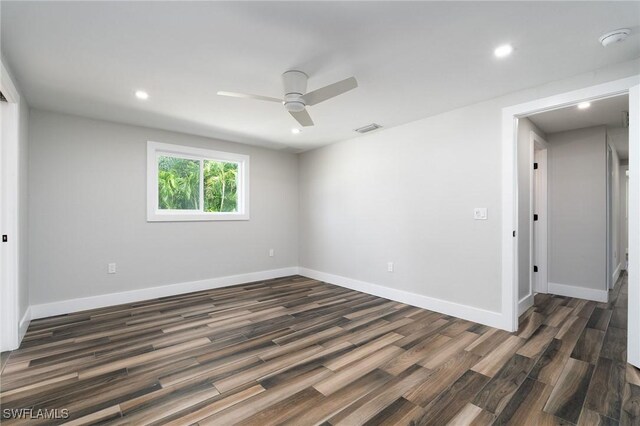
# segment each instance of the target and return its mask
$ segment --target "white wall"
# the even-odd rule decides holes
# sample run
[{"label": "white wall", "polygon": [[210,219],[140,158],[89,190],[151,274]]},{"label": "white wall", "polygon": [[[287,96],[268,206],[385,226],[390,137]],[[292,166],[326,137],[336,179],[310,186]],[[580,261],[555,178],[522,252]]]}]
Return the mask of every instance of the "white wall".
[{"label": "white wall", "polygon": [[[640,68],[638,60],[561,81],[469,106],[304,153],[300,157],[300,263],[302,267],[458,304],[497,312],[501,311],[501,108],[535,99],[637,74]],[[489,218],[485,221],[473,221],[473,207],[487,207]],[[396,262],[396,272],[386,272],[387,261]],[[384,122],[382,118],[373,117],[374,121]]]},{"label": "white wall", "polygon": [[[29,179],[30,247],[29,279],[32,305],[105,294],[292,266],[298,265],[298,172],[296,155],[244,145],[146,128],[89,119],[32,109],[30,119]],[[146,145],[148,140],[247,154],[251,156],[251,221],[239,221],[146,223]],[[108,262],[117,262],[117,274],[107,274]],[[275,257],[268,257],[269,248],[275,248]]]},{"label": "white wall", "polygon": [[534,161],[531,157],[531,132],[537,133],[541,137],[546,139],[546,135],[527,118],[520,118],[518,121],[517,154],[518,160],[518,219],[518,250],[519,300],[532,293],[530,257],[530,222],[532,221],[531,212],[530,194],[531,182],[531,170]]},{"label": "white wall", "polygon": [[602,126],[549,134],[546,137],[549,144],[549,260],[549,283],[602,290],[606,288],[606,128]]}]

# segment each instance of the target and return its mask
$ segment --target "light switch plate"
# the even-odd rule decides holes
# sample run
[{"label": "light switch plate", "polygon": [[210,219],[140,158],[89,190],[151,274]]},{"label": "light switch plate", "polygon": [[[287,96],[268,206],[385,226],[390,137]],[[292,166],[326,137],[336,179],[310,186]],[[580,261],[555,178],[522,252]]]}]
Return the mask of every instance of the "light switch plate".
[{"label": "light switch plate", "polygon": [[487,220],[487,208],[474,208],[474,219],[477,220]]}]

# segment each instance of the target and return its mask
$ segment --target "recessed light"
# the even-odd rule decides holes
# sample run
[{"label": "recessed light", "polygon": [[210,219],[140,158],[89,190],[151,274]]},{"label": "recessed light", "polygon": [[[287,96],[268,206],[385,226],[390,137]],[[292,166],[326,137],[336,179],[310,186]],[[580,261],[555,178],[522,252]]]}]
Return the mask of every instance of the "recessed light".
[{"label": "recessed light", "polygon": [[494,50],[494,55],[499,58],[502,58],[510,55],[513,51],[513,47],[509,44],[505,44],[498,47]]},{"label": "recessed light", "polygon": [[142,90],[137,90],[135,93],[135,95],[138,99],[143,100],[145,100],[149,98],[149,97],[148,93]]},{"label": "recessed light", "polygon": [[582,102],[577,105],[578,109],[586,109],[590,107],[591,105],[591,103],[589,102]]},{"label": "recessed light", "polygon": [[292,128],[291,131],[294,134],[298,134],[302,131],[300,129],[296,128]]}]

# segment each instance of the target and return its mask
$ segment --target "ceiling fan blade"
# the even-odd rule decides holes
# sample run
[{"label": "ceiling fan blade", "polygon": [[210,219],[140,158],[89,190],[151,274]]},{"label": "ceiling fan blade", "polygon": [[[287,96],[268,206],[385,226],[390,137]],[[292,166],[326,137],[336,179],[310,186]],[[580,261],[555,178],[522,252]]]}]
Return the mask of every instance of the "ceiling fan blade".
[{"label": "ceiling fan blade", "polygon": [[299,124],[305,127],[313,126],[314,124],[308,112],[305,109],[299,112],[290,112],[291,116],[297,120]]},{"label": "ceiling fan blade", "polygon": [[266,96],[250,94],[238,93],[234,92],[218,91],[217,95],[232,97],[251,99],[281,103],[284,102],[280,99],[275,98]]},{"label": "ceiling fan blade", "polygon": [[337,96],[358,87],[357,80],[353,77],[351,77],[329,85],[308,93],[303,96],[306,105],[311,106]]}]

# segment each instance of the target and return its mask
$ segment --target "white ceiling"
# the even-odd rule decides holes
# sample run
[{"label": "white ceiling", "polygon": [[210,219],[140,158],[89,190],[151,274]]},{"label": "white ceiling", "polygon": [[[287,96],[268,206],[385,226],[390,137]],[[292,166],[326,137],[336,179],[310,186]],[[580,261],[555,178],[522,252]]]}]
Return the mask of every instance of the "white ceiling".
[{"label": "white ceiling", "polygon": [[[640,2],[218,2],[13,2],[1,1],[1,50],[31,106],[47,109],[278,148],[304,150],[356,136],[352,129],[374,122],[390,127],[493,97],[640,57]],[[354,75],[361,87],[309,110],[317,125],[293,136],[290,131],[296,122],[277,104],[215,96],[218,90],[239,91],[274,96],[281,96],[280,74],[287,69],[299,69],[309,74],[309,90]],[[596,40],[603,32],[622,27],[632,27],[633,35],[625,42],[603,49]],[[500,60],[491,55],[494,47],[508,41],[516,47],[513,56]],[[144,103],[134,98],[133,91],[141,88],[149,91],[150,99]]]},{"label": "white ceiling", "polygon": [[621,159],[628,159],[628,130],[621,128],[623,124],[623,112],[629,111],[629,96],[624,95],[593,101],[588,109],[579,109],[575,106],[572,106],[537,114],[528,117],[538,128],[547,134],[595,126],[607,126],[609,129],[608,133],[610,140],[616,148]]},{"label": "white ceiling", "polygon": [[528,117],[539,129],[546,133],[551,133],[571,130],[594,126],[603,125],[610,127],[621,127],[623,124],[623,111],[629,111],[629,100],[628,95],[624,95],[612,97],[590,102],[590,107],[586,109],[580,109],[575,106],[571,106],[546,112],[536,114]]}]

